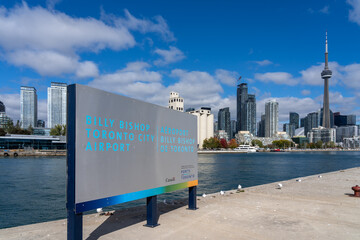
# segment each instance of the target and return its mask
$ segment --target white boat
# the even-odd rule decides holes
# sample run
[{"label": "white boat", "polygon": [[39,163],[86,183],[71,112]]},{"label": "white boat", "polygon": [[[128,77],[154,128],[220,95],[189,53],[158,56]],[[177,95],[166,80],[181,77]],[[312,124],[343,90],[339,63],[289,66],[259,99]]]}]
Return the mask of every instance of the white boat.
[{"label": "white boat", "polygon": [[234,149],[235,151],[248,153],[255,152],[256,152],[256,148],[252,146],[248,145],[239,145],[238,147]]}]

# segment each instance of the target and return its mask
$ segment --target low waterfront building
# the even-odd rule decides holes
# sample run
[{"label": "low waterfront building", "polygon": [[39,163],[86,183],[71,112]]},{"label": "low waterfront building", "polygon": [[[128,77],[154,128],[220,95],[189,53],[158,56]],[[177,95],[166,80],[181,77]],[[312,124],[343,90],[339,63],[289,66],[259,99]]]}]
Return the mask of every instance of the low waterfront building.
[{"label": "low waterfront building", "polygon": [[299,146],[303,145],[303,146],[308,143],[309,143],[309,139],[307,137],[303,136],[294,136],[293,138],[292,136],[292,141],[296,144],[301,145]]},{"label": "low waterfront building", "polygon": [[179,96],[179,93],[175,92],[171,91],[173,92],[170,92],[170,96],[168,104],[168,108],[182,112],[184,112],[184,99]]},{"label": "low waterfront building", "polygon": [[219,131],[215,131],[215,137],[217,137],[219,139],[224,139],[228,141],[229,137],[226,131],[224,130],[217,130]]},{"label": "low waterfront building", "polygon": [[309,142],[311,143],[315,143],[319,141],[322,141],[323,143],[332,142],[336,142],[336,129],[332,128],[325,128],[321,126],[317,127],[319,128],[314,128],[310,130],[307,134],[308,139],[309,137]]},{"label": "low waterfront building", "polygon": [[11,134],[13,135],[0,136],[0,149],[24,149],[28,148],[37,149],[66,149],[66,140],[64,136],[48,136],[26,135],[21,135]]},{"label": "low waterfront building", "polygon": [[214,116],[211,112],[211,108],[205,107],[201,107],[200,109],[192,111],[188,113],[194,115],[197,117],[197,140],[198,146],[201,150],[203,143],[204,140],[209,138],[214,137]]},{"label": "low waterfront building", "polygon": [[344,126],[336,128],[336,142],[343,142],[343,139],[346,138],[350,138],[358,136],[358,126],[356,125],[352,126]]},{"label": "low waterfront building", "polygon": [[354,149],[356,148],[360,148],[360,136],[355,136],[357,137],[348,138],[344,138],[343,141],[343,147],[346,148]]},{"label": "low waterfront building", "polygon": [[239,131],[237,132],[239,133],[235,134],[235,138],[238,143],[243,144],[250,144],[254,137],[250,132],[251,131]]}]

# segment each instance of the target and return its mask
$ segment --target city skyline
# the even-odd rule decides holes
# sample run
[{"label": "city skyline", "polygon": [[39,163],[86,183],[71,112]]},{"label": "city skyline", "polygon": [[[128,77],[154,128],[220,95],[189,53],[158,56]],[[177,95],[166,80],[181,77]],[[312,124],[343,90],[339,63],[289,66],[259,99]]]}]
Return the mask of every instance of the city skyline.
[{"label": "city skyline", "polygon": [[[95,87],[161,105],[166,107],[169,91],[177,91],[186,99],[185,108],[211,107],[214,114],[221,108],[230,107],[232,119],[236,119],[236,81],[240,75],[249,86],[249,92],[255,93],[257,102],[257,121],[259,121],[266,101],[275,98],[279,103],[279,123],[288,123],[288,114],[292,111],[299,112],[301,119],[308,113],[318,111],[323,105],[323,81],[320,74],[323,68],[324,36],[327,29],[330,46],[329,67],[334,73],[330,81],[330,110],[344,114],[355,114],[359,120],[360,65],[356,54],[360,49],[357,43],[360,37],[359,1],[341,1],[322,3],[307,1],[301,3],[260,3],[262,7],[258,8],[258,3],[226,3],[218,1],[208,2],[206,12],[200,11],[204,4],[187,2],[177,3],[164,3],[154,2],[151,7],[138,1],[115,3],[94,1],[83,9],[81,0],[71,4],[65,1],[42,1],[2,3],[2,11],[0,15],[0,31],[3,37],[0,41],[0,47],[3,58],[0,64],[1,81],[0,100],[7,106],[7,114],[15,120],[20,119],[20,85],[33,86],[37,89],[39,114],[38,119],[47,119],[47,88],[51,82],[78,83]],[[186,19],[177,12],[186,12]],[[311,23],[311,27],[303,28]],[[12,28],[5,27],[14,24]]]}]

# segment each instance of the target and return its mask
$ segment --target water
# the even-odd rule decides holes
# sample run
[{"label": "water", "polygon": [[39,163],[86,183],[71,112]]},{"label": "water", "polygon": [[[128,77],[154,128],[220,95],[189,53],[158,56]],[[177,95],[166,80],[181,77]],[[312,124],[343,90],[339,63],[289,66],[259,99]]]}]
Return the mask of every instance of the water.
[{"label": "water", "polygon": [[[235,189],[240,184],[245,187],[280,181],[298,177],[322,173],[360,166],[360,152],[299,152],[295,153],[266,153],[244,154],[199,154],[199,181],[198,194],[217,192],[221,190]],[[0,158],[0,228],[4,228],[59,219],[66,218],[65,199],[66,175],[66,157],[22,157],[24,158]],[[182,198],[187,196],[187,190],[182,190],[160,196],[158,200]],[[107,209],[116,209],[138,205],[146,203],[144,199],[112,207]]]}]

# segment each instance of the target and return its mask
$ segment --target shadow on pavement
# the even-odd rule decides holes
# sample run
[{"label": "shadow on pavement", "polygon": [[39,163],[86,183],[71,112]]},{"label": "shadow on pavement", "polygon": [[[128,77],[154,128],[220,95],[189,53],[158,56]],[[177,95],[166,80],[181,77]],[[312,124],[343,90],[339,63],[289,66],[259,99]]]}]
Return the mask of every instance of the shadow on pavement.
[{"label": "shadow on pavement", "polygon": [[[102,236],[122,229],[140,222],[146,221],[146,205],[142,206],[130,208],[119,210],[117,210],[110,216],[97,228],[90,234],[87,240],[94,240],[98,239]],[[159,219],[162,213],[163,214],[184,206],[188,204],[187,199],[178,200],[172,201],[168,203],[158,202]]]}]

